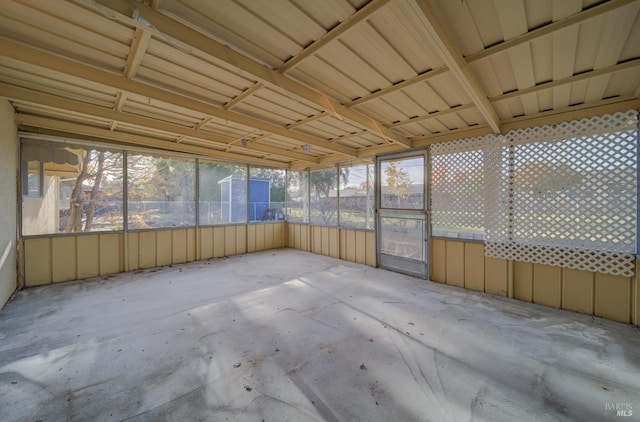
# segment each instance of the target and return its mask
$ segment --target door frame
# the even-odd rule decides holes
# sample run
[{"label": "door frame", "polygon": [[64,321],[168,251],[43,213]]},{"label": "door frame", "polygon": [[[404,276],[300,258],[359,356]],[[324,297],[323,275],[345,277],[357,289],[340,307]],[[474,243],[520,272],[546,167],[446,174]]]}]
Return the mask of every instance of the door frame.
[{"label": "door frame", "polygon": [[[375,162],[375,221],[376,243],[376,258],[379,267],[393,271],[425,279],[430,277],[430,239],[431,235],[429,174],[430,161],[429,148],[407,151],[399,153],[377,156]],[[386,208],[382,208],[382,193],[381,189],[382,183],[381,164],[386,161],[393,160],[409,159],[410,158],[424,158],[423,175],[423,208],[419,210]],[[382,238],[381,219],[385,217],[392,217],[401,214],[408,214],[418,216],[418,221],[422,221],[423,243],[423,261],[385,254],[381,253]]]}]

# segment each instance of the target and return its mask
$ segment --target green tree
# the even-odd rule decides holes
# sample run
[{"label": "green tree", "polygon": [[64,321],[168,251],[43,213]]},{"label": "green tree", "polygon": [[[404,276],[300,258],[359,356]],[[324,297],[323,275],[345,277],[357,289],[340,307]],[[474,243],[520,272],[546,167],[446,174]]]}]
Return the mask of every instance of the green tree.
[{"label": "green tree", "polygon": [[[319,212],[322,222],[326,224],[334,221],[337,209],[337,196],[330,198],[330,194],[332,190],[337,192],[338,181],[343,185],[348,184],[349,168],[345,167],[340,167],[340,173],[335,169],[312,171],[310,174],[310,183],[312,200],[315,204],[314,209]],[[340,181],[337,180],[339,176]]]},{"label": "green tree", "polygon": [[412,184],[412,179],[406,170],[398,167],[396,161],[390,161],[384,170],[388,187],[390,193],[394,195],[397,200],[397,203],[400,204],[401,200],[405,199]]}]

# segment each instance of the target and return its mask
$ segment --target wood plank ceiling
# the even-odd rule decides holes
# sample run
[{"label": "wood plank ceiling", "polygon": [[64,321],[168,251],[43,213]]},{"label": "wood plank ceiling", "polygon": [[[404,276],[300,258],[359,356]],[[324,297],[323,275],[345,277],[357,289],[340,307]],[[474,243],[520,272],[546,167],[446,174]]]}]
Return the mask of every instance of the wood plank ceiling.
[{"label": "wood plank ceiling", "polygon": [[3,0],[0,4],[0,96],[12,101],[21,131],[55,136],[107,140],[114,143],[151,147],[286,168],[299,168],[368,159],[375,155],[460,138],[619,111],[640,108],[640,0],[322,0],[143,0]]}]

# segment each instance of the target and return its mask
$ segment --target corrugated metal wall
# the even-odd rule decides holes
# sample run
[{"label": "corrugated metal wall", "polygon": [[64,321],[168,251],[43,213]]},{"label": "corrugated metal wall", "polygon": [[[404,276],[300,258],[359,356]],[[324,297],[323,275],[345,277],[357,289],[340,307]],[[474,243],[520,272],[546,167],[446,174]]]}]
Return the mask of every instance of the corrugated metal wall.
[{"label": "corrugated metal wall", "polygon": [[[375,233],[371,231],[288,223],[257,224],[133,232],[127,233],[127,244],[125,249],[124,233],[87,234],[28,238],[24,240],[24,278],[26,287],[118,273],[128,270],[135,270],[277,248],[288,247],[376,267]],[[431,280],[455,286],[601,317],[621,322],[639,324],[640,317],[639,260],[635,277],[624,277],[564,268],[485,257],[483,243],[433,239],[431,243]]]},{"label": "corrugated metal wall", "polygon": [[453,240],[433,239],[431,243],[431,280],[465,288],[513,298],[520,300],[597,316],[621,322],[638,324],[639,317],[640,293],[638,289],[638,273],[640,269],[640,262],[636,262],[637,269],[635,277],[625,277],[523,262],[510,262],[506,260],[484,257],[484,244]]},{"label": "corrugated metal wall", "polygon": [[188,262],[216,257],[221,257],[282,247],[286,246],[286,223],[266,223],[264,224],[240,225],[130,232],[126,233],[95,233],[26,238],[24,242],[24,278],[26,287],[105,275],[128,271]]}]

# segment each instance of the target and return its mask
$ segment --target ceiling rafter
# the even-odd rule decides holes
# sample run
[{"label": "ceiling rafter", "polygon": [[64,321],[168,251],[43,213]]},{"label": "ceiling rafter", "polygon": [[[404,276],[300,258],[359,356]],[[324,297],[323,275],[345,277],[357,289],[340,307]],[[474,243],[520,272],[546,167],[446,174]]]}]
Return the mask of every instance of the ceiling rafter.
[{"label": "ceiling rafter", "polygon": [[[130,47],[130,51],[127,57],[124,68],[123,73],[126,78],[131,79],[134,77],[137,72],[146,52],[151,36],[151,32],[140,27],[136,27],[133,39]],[[114,103],[114,110],[121,111],[127,98],[127,93],[119,90]],[[117,126],[117,122],[112,122],[111,130],[115,130]]]},{"label": "ceiling rafter", "polygon": [[418,116],[402,121],[391,124],[389,127],[396,127],[418,122],[430,119],[433,119],[445,116],[451,114],[470,109],[475,108],[475,104],[465,104],[454,107],[420,116]]},{"label": "ceiling rafter", "polygon": [[213,120],[213,118],[211,117],[207,117],[203,119],[194,126],[193,129],[198,130],[199,130]]},{"label": "ceiling rafter", "polygon": [[207,115],[217,117],[251,127],[276,134],[307,144],[351,156],[355,156],[355,149],[339,145],[335,145],[326,140],[290,130],[278,125],[242,114],[226,110],[220,107],[191,98],[154,86],[125,78],[103,70],[52,54],[6,39],[0,38],[0,55],[12,58],[16,60],[56,71],[118,90],[124,91],[198,112]]},{"label": "ceiling rafter", "polygon": [[347,107],[355,107],[364,103],[389,94],[398,90],[403,89],[418,83],[423,82],[429,79],[440,75],[447,72],[448,70],[447,66],[443,66],[436,69],[432,69],[410,78],[374,92],[345,104]]},{"label": "ceiling rafter", "polygon": [[131,46],[130,52],[127,58],[124,68],[124,76],[129,79],[133,79],[137,72],[142,62],[151,38],[151,32],[140,27],[136,27],[134,37]]},{"label": "ceiling rafter", "polygon": [[465,90],[484,118],[495,133],[500,133],[500,128],[499,119],[496,113],[486,95],[470,70],[465,60],[450,40],[435,15],[430,8],[427,0],[416,0],[420,10],[425,18],[425,27],[436,48],[440,51],[441,57],[447,66]]},{"label": "ceiling rafter", "polygon": [[531,127],[560,123],[613,113],[640,109],[640,99],[630,96],[612,98],[589,103],[579,104],[526,116],[507,119],[503,121],[504,132]]},{"label": "ceiling rafter", "polygon": [[519,45],[530,42],[536,39],[570,26],[578,24],[585,21],[596,17],[637,1],[638,0],[610,0],[603,3],[578,13],[548,24],[511,39],[507,40],[466,57],[466,63],[472,63],[507,50]]},{"label": "ceiling rafter", "polygon": [[492,129],[489,125],[483,124],[485,125],[478,125],[449,131],[442,133],[436,133],[418,138],[413,141],[414,147],[422,147],[441,142],[450,141],[486,135],[492,133]]},{"label": "ceiling rafter", "polygon": [[622,63],[574,75],[560,80],[546,82],[530,87],[511,92],[493,97],[489,99],[491,103],[494,103],[507,100],[529,94],[585,80],[608,74],[638,67],[640,67],[640,59],[636,59]]},{"label": "ceiling rafter", "polygon": [[325,117],[329,115],[329,113],[325,111],[324,111],[320,113],[290,124],[286,126],[288,129],[292,129],[300,126],[305,125],[314,121]]},{"label": "ceiling rafter", "polygon": [[390,0],[372,0],[353,14],[330,30],[318,39],[307,46],[299,53],[288,60],[276,70],[283,74],[291,70],[305,59],[313,55],[319,50],[345,33],[359,23],[371,17],[374,13],[387,4]]},{"label": "ceiling rafter", "polygon": [[386,154],[401,151],[396,144],[386,144],[359,150],[358,153],[358,158],[365,158],[374,157],[378,155]]},{"label": "ceiling rafter", "polygon": [[367,131],[359,131],[361,132],[357,132],[339,136],[330,139],[329,141],[333,143],[358,137],[362,136],[367,134]]},{"label": "ceiling rafter", "polygon": [[[407,148],[410,147],[410,141],[373,119],[347,107],[321,93],[274,70],[251,58],[233,50],[227,46],[185,25],[180,22],[141,4],[135,4],[136,9],[142,18],[149,22],[154,28],[165,36],[173,38],[177,41],[207,54],[220,66],[231,71],[242,74],[286,95],[298,97],[327,111],[337,114],[345,119],[361,126],[370,132],[380,135]],[[93,2],[86,0],[75,0],[93,7],[95,3],[108,8],[115,13],[121,15],[120,19],[131,25],[138,26],[142,24],[128,17],[133,15],[132,4],[126,0],[97,0]]]},{"label": "ceiling rafter", "polygon": [[[71,112],[137,126],[144,127],[181,136],[174,142],[181,143],[187,138],[192,138],[222,146],[229,146],[235,139],[231,137],[223,136],[176,124],[136,115],[116,111],[106,108],[74,100],[62,98],[57,96],[7,84],[0,82],[0,95],[11,100],[41,105]],[[317,162],[314,157],[274,147],[252,144],[242,148],[278,155],[282,157],[311,162]],[[109,130],[114,131],[112,126]]]},{"label": "ceiling rafter", "polygon": [[261,83],[257,81],[256,83],[242,92],[227,103],[222,107],[226,110],[230,110],[251,96],[259,90],[265,86]]},{"label": "ceiling rafter", "polygon": [[15,120],[18,125],[24,125],[39,128],[49,129],[64,132],[124,142],[132,145],[163,149],[163,150],[181,152],[215,158],[246,162],[250,162],[283,168],[287,168],[289,165],[281,162],[221,151],[213,150],[208,148],[176,143],[171,141],[156,139],[150,137],[121,132],[112,132],[106,129],[41,117],[22,114],[15,114]]},{"label": "ceiling rafter", "polygon": [[126,93],[122,91],[120,91],[116,94],[116,98],[115,100],[113,109],[116,111],[122,111],[122,109],[126,100]]}]

